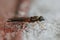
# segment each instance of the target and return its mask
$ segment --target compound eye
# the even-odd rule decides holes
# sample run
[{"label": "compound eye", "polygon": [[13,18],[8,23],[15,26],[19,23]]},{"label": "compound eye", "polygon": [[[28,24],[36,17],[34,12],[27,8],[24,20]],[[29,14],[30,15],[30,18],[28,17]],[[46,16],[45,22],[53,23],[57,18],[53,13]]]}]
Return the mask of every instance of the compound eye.
[{"label": "compound eye", "polygon": [[45,20],[41,15],[39,18],[39,21],[44,21]]}]

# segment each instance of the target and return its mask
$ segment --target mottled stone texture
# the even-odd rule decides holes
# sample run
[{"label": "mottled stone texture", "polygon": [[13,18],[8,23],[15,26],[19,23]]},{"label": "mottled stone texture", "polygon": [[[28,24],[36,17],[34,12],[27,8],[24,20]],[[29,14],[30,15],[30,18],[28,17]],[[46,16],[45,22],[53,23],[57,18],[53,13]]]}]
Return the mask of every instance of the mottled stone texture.
[{"label": "mottled stone texture", "polygon": [[[45,18],[45,22],[42,22],[42,24],[47,24],[44,27],[46,27],[47,30],[41,31],[41,29],[39,27],[42,26],[36,23],[35,25],[34,23],[31,23],[28,25],[28,28],[26,29],[26,31],[24,29],[23,34],[24,34],[23,37],[24,40],[60,40],[60,0],[32,0],[31,6],[30,6],[29,15],[28,16],[36,16],[37,15],[37,16],[41,16],[42,15]],[[11,13],[12,15],[14,12],[11,12],[12,10],[10,11],[10,9],[12,9],[13,8],[15,10],[15,8],[14,8],[15,6],[9,9],[8,7],[10,7],[10,5],[8,3],[11,3],[12,5],[13,6],[15,0],[13,1],[11,0],[10,1],[9,0],[0,0],[0,5],[2,4],[4,4],[4,5],[0,6],[1,7],[0,10],[1,10],[1,13],[0,13],[0,19],[2,20],[0,22],[1,25],[0,25],[2,27],[6,21],[5,19],[10,18],[11,17],[11,15],[8,17],[8,14],[6,12],[8,12],[9,14]],[[1,34],[0,37],[1,39],[0,40],[3,40],[4,39],[4,35],[5,35],[4,31],[0,31],[0,34]],[[15,38],[18,40],[18,37],[21,37],[21,36],[19,36],[20,33],[19,31],[16,33],[16,36],[18,34],[18,37]],[[11,34],[9,33],[7,34],[7,36],[9,37],[8,40],[11,38]],[[14,38],[15,35],[15,32],[12,33],[13,38]],[[6,2],[6,1],[9,1],[9,2]],[[6,6],[4,6],[5,4]],[[15,40],[15,39],[12,39]],[[4,1],[2,2],[2,1]],[[6,10],[8,10],[6,11]],[[10,34],[8,35],[8,34]],[[12,2],[11,1],[12,1]],[[13,3],[13,4],[12,3]],[[7,4],[7,5],[6,4]],[[7,9],[6,8],[7,8]],[[5,13],[6,13],[6,14]],[[14,35],[13,35],[14,34]],[[3,36],[2,35],[3,35]],[[10,36],[9,36],[10,35]]]}]

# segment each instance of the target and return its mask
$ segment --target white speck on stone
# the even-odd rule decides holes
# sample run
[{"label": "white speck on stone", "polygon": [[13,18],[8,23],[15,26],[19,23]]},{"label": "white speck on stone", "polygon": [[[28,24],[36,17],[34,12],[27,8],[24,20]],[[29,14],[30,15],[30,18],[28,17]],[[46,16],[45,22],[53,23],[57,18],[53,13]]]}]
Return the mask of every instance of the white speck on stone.
[{"label": "white speck on stone", "polygon": [[19,12],[18,17],[21,17],[27,14],[23,11],[19,11],[18,14]]}]

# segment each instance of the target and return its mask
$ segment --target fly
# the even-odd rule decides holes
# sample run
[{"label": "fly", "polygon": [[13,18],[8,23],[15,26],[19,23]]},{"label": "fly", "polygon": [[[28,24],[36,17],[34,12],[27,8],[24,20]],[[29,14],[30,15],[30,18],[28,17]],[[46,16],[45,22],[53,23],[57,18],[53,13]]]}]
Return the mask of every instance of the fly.
[{"label": "fly", "polygon": [[44,18],[42,16],[38,17],[39,16],[34,16],[32,17],[21,17],[8,19],[7,23],[8,22],[30,22],[28,23],[32,22],[41,21],[39,22],[44,21]]}]

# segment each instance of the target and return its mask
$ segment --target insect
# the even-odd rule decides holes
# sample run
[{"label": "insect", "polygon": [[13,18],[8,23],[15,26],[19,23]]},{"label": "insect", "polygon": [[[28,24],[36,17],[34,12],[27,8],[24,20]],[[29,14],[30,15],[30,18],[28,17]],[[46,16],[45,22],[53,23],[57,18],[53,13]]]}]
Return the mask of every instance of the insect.
[{"label": "insect", "polygon": [[39,16],[35,16],[31,17],[20,17],[8,19],[7,23],[8,22],[30,22],[28,23],[33,22],[40,21],[44,21],[44,18],[42,16],[38,17]]},{"label": "insect", "polygon": [[[20,29],[24,29],[27,28],[27,23],[33,23],[38,21],[42,22],[40,21],[44,21],[44,18],[42,16],[38,17],[39,16],[35,16],[31,17],[17,17],[8,19],[7,21],[10,25],[16,25],[16,28]],[[18,26],[19,23],[20,26]],[[12,23],[9,23],[10,22]],[[13,27],[14,27],[15,26],[13,26]]]}]

